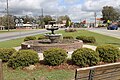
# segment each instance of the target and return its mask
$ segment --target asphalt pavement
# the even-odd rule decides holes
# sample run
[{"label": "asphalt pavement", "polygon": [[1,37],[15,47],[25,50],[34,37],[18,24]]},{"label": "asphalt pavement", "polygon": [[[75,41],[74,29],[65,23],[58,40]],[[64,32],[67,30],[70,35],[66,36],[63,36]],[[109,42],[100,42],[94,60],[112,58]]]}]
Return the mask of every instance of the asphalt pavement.
[{"label": "asphalt pavement", "polygon": [[86,30],[97,33],[109,36],[114,37],[120,39],[120,28],[117,30],[108,30],[105,28],[87,28]]},{"label": "asphalt pavement", "polygon": [[0,42],[13,39],[20,38],[24,37],[29,36],[40,34],[42,34],[48,32],[50,32],[44,29],[40,29],[38,30],[33,30],[24,32],[24,31],[15,32],[1,33],[0,36]]}]

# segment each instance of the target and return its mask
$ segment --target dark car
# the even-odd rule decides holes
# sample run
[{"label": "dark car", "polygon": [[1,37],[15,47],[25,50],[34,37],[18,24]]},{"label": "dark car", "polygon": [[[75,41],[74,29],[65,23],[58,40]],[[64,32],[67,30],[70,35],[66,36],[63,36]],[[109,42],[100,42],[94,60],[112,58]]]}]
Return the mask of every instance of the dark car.
[{"label": "dark car", "polygon": [[110,25],[106,28],[109,30],[117,30],[118,28],[118,26],[114,24]]}]

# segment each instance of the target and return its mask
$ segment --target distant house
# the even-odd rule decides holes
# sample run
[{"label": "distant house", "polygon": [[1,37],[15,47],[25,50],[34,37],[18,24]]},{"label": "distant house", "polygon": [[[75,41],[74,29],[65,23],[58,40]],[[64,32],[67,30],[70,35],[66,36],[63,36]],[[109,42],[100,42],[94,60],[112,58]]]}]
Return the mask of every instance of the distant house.
[{"label": "distant house", "polygon": [[16,28],[19,29],[17,28],[28,29],[34,29],[39,25],[37,24],[33,24],[28,23],[24,24],[16,24]]},{"label": "distant house", "polygon": [[5,30],[5,26],[0,26],[0,30]]}]

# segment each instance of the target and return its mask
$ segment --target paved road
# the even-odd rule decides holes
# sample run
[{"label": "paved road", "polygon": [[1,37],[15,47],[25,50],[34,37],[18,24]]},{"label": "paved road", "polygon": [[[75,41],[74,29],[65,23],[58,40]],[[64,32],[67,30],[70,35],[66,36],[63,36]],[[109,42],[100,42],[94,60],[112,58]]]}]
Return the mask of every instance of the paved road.
[{"label": "paved road", "polygon": [[35,35],[40,34],[42,34],[48,32],[47,30],[43,29],[39,30],[36,30],[23,32],[16,32],[2,33],[0,35],[0,42],[13,39],[20,38],[27,36]]},{"label": "paved road", "polygon": [[104,28],[91,28],[87,29],[87,30],[98,33],[109,36],[113,37],[118,38],[120,39],[120,28],[117,30],[108,30]]}]

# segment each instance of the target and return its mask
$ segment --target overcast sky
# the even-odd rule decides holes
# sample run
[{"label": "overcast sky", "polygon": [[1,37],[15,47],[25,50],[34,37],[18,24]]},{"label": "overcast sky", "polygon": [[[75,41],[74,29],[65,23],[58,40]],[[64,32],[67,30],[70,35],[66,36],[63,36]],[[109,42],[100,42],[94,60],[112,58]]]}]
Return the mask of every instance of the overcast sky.
[{"label": "overcast sky", "polygon": [[[101,11],[103,6],[112,6],[116,8],[120,9],[120,0],[8,0],[9,2],[9,8],[10,14],[18,16],[23,15],[37,16],[41,15],[41,10],[43,7],[43,11],[44,15],[58,16],[65,15],[69,15],[70,18],[74,21],[79,21],[85,19],[90,20],[94,19],[94,12],[97,12],[97,17],[101,17]],[[3,12],[5,12],[6,6],[6,0],[0,0],[0,15],[6,14]]]}]

